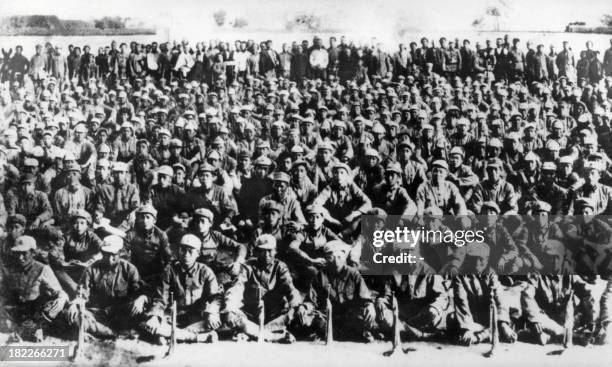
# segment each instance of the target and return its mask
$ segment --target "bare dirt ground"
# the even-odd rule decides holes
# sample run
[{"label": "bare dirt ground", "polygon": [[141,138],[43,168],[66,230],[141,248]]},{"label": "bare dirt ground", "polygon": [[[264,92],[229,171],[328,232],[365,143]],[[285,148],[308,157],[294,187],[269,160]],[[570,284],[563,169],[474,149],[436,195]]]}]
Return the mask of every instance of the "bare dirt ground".
[{"label": "bare dirt ground", "polygon": [[[495,356],[488,358],[483,355],[490,349],[490,345],[481,345],[466,347],[444,344],[419,342],[415,343],[404,343],[403,350],[410,349],[407,353],[401,352],[389,357],[383,355],[391,349],[391,343],[378,342],[370,344],[364,344],[345,342],[337,342],[330,346],[320,344],[301,342],[290,345],[268,344],[260,344],[253,342],[238,343],[229,341],[223,341],[213,344],[178,344],[173,354],[167,359],[162,358],[168,347],[155,346],[139,340],[119,340],[114,342],[93,342],[86,347],[83,360],[75,362],[47,362],[43,363],[25,362],[0,362],[0,366],[18,366],[31,365],[54,366],[239,366],[295,367],[306,366],[405,366],[410,365],[422,367],[427,366],[508,366],[575,367],[582,366],[595,367],[612,366],[612,346],[575,346],[564,351],[561,345],[538,346],[524,343],[501,344]],[[42,345],[70,345],[72,354],[74,343],[51,338],[47,338]],[[140,361],[147,356],[157,357],[147,362]],[[1,335],[0,343],[4,344],[7,335]]]}]

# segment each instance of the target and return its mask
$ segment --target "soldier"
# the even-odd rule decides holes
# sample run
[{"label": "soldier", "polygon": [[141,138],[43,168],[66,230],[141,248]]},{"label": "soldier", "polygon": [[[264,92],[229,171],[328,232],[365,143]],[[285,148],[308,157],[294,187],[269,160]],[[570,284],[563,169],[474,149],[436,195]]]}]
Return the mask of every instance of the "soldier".
[{"label": "soldier", "polygon": [[[584,167],[583,176],[585,183],[575,191],[573,207],[575,204],[577,199],[583,197],[589,198],[595,206],[593,215],[598,215],[602,214],[607,215],[612,214],[612,188],[599,182],[603,168],[599,162],[587,162]],[[571,208],[569,213],[573,212]]]},{"label": "soldier", "polygon": [[92,220],[91,215],[83,209],[70,212],[71,225],[65,239],[65,243],[54,267],[55,272],[61,284],[72,298],[77,290],[77,284],[86,269],[101,258],[100,249],[102,242],[98,236],[91,230]]},{"label": "soldier", "polygon": [[149,204],[145,204],[137,209],[134,228],[127,233],[125,237],[126,246],[122,253],[123,257],[135,265],[142,279],[149,284],[156,284],[159,274],[159,270],[166,266],[173,258],[169,243],[167,234],[155,225],[157,218],[157,210]]},{"label": "soldier", "polygon": [[402,170],[400,164],[396,162],[389,162],[385,168],[384,178],[385,182],[378,185],[374,188],[372,197],[373,205],[384,210],[387,213],[392,215],[411,216],[416,215],[417,207],[413,200],[409,197],[407,190],[401,186],[402,182]]},{"label": "soldier", "polygon": [[[544,345],[551,341],[558,343],[565,334],[564,321],[567,301],[576,303],[575,317],[578,322],[574,327],[576,329],[587,324],[587,328],[592,331],[594,319],[594,306],[595,302],[588,286],[580,276],[567,274],[570,270],[572,265],[567,262],[565,245],[561,241],[555,240],[548,240],[542,244],[542,262],[547,275],[532,274],[528,277],[530,285],[523,294],[521,300],[531,336],[540,344]],[[573,297],[569,299],[570,291],[573,291]],[[580,339],[580,335],[576,334],[576,338]]]},{"label": "soldier", "polygon": [[454,184],[446,180],[449,168],[446,160],[435,160],[432,164],[432,176],[431,180],[423,183],[417,188],[416,200],[419,216],[423,213],[424,209],[431,206],[441,208],[444,214],[464,215],[467,214],[465,202],[458,189]]},{"label": "soldier", "polygon": [[21,176],[19,189],[12,189],[7,193],[6,204],[6,210],[9,215],[18,213],[24,215],[27,220],[27,227],[30,229],[36,229],[48,223],[53,217],[53,211],[48,199],[47,195],[43,192],[35,190],[34,185],[36,179],[34,175],[27,173]]},{"label": "soldier", "polygon": [[454,146],[449,153],[449,170],[447,180],[456,185],[463,196],[465,202],[469,202],[474,189],[479,182],[479,179],[477,175],[473,173],[471,168],[463,163],[466,155],[464,149],[459,146]]},{"label": "soldier", "polygon": [[458,342],[465,345],[477,344],[490,341],[491,336],[489,307],[491,302],[495,302],[497,307],[497,318],[501,341],[513,343],[517,340],[517,333],[512,329],[510,315],[510,305],[514,304],[520,310],[519,296],[523,286],[514,293],[514,302],[508,299],[509,295],[503,290],[495,273],[489,266],[489,261],[490,248],[485,242],[475,242],[468,245],[463,271],[468,275],[453,277],[453,291],[455,310],[455,316],[459,333]]},{"label": "soldier", "polygon": [[359,224],[361,215],[367,212],[371,209],[371,201],[357,186],[351,179],[351,169],[346,163],[335,163],[333,170],[333,178],[329,185],[322,190],[313,203],[315,205],[320,205],[326,208],[329,213],[329,218],[326,218],[329,225],[334,229],[341,231],[343,238],[350,238],[355,235]]},{"label": "soldier", "polygon": [[[375,325],[375,311],[372,296],[360,273],[346,264],[346,260],[349,253],[349,246],[338,240],[326,243],[325,248],[327,264],[312,280],[306,298],[306,302],[299,306],[296,317],[299,327],[311,331],[314,338],[323,338],[326,322],[333,321],[333,329],[334,337],[370,342],[374,340],[371,332]],[[326,299],[330,300],[332,307],[332,320],[325,320],[325,309]]]},{"label": "soldier", "polygon": [[11,266],[1,268],[2,273],[0,287],[2,307],[0,313],[1,328],[5,331],[14,332],[12,339],[20,343],[22,339],[38,342],[42,341],[45,333],[53,327],[61,326],[59,315],[63,310],[68,298],[49,266],[34,260],[34,252],[37,248],[35,239],[29,236],[22,236],[16,239],[11,251],[14,260]]},{"label": "soldier", "polygon": [[476,186],[470,205],[473,212],[479,214],[481,211],[483,201],[491,201],[495,203],[499,206],[501,214],[512,211],[518,212],[515,192],[513,186],[502,178],[503,162],[497,158],[492,158],[487,163],[486,170],[488,178]]},{"label": "soldier", "polygon": [[66,167],[66,173],[67,185],[55,192],[52,203],[55,214],[55,225],[63,228],[68,225],[70,219],[69,214],[77,210],[91,210],[93,207],[94,199],[92,190],[86,187],[81,184],[81,169],[79,165],[75,163]]},{"label": "soldier", "polygon": [[287,253],[288,264],[294,274],[296,282],[301,289],[309,284],[311,278],[315,276],[318,270],[322,268],[327,264],[326,257],[324,250],[325,244],[331,241],[340,239],[338,236],[324,225],[325,216],[328,215],[326,209],[319,205],[311,205],[306,208],[306,213],[307,223],[301,231],[295,233],[290,236],[290,242],[288,246]]},{"label": "soldier", "polygon": [[184,190],[172,182],[174,175],[174,170],[169,166],[164,165],[157,169],[157,183],[152,185],[147,196],[151,202],[152,206],[158,210],[157,226],[161,229],[165,230],[172,224],[173,218],[179,211],[185,194]]},{"label": "soldier", "polygon": [[301,206],[294,193],[289,187],[290,179],[289,174],[282,172],[275,172],[272,177],[274,193],[266,196],[261,199],[259,204],[261,212],[263,206],[266,202],[273,201],[280,204],[283,210],[281,211],[282,224],[287,224],[291,222],[302,224],[307,223],[302,212]]},{"label": "soldier", "polygon": [[377,313],[377,321],[380,326],[381,331],[388,335],[393,335],[393,297],[397,298],[400,331],[408,335],[410,339],[423,340],[430,340],[446,329],[447,318],[452,312],[450,297],[445,280],[424,262],[418,262],[414,265],[410,265],[410,275],[404,275],[397,273],[384,277],[379,295],[376,299],[375,306]]},{"label": "soldier", "polygon": [[123,239],[115,235],[111,235],[104,238],[101,248],[102,258],[87,269],[80,280],[76,298],[71,302],[67,312],[68,324],[74,327],[78,327],[78,306],[83,307],[85,325],[84,331],[96,337],[114,339],[116,334],[113,330],[123,330],[134,325],[143,314],[149,298],[143,293],[144,289],[138,271],[135,266],[126,260],[120,258],[119,254],[123,247]]},{"label": "soldier", "polygon": [[214,183],[215,176],[217,171],[215,167],[205,162],[198,171],[198,176],[201,186],[193,189],[186,194],[183,211],[191,212],[193,209],[206,208],[213,212],[216,220],[213,227],[218,228],[222,223],[226,225],[230,224],[231,220],[237,213],[237,206],[233,198],[220,186]]},{"label": "soldier", "polygon": [[[273,235],[265,234],[258,237],[255,242],[254,251],[255,257],[247,262],[247,271],[243,273],[225,294],[224,308],[222,312],[226,318],[226,324],[237,333],[243,333],[251,339],[262,337],[267,341],[274,341],[284,343],[291,343],[296,340],[288,330],[283,333],[276,333],[291,325],[294,319],[295,310],[302,300],[300,294],[294,286],[288,268],[282,261],[275,259],[276,251],[276,240]],[[257,320],[261,317],[260,312],[264,312],[264,326],[263,335],[260,334]],[[259,300],[263,301],[264,310],[259,308]]]},{"label": "soldier", "polygon": [[187,234],[180,241],[177,261],[173,261],[165,266],[155,292],[152,298],[151,306],[145,315],[149,318],[142,324],[143,330],[163,344],[166,339],[171,337],[172,328],[165,312],[172,301],[171,293],[177,303],[177,322],[176,337],[177,341],[194,342],[215,342],[218,338],[215,330],[221,326],[220,310],[221,298],[221,291],[214,273],[209,267],[197,261],[201,250],[201,242],[195,235]]},{"label": "soldier", "polygon": [[201,253],[197,261],[208,264],[217,258],[217,248],[227,248],[233,255],[234,262],[240,263],[244,262],[247,254],[247,249],[245,245],[237,242],[227,237],[220,232],[212,229],[212,225],[214,221],[214,215],[209,209],[203,208],[198,208],[193,212],[193,216],[191,232],[201,241]]},{"label": "soldier", "polygon": [[113,184],[103,184],[96,194],[96,217],[105,217],[109,219],[112,226],[119,227],[123,229],[127,229],[131,227],[129,217],[140,204],[140,199],[137,186],[133,184],[129,183],[127,175],[128,166],[122,162],[115,162],[113,166],[113,176],[114,180]]},{"label": "soldier", "polygon": [[6,237],[3,238],[0,243],[1,244],[0,251],[0,266],[8,266],[12,261],[12,255],[11,248],[15,245],[15,240],[25,234],[27,220],[23,215],[19,214],[13,214],[8,217],[6,224]]}]

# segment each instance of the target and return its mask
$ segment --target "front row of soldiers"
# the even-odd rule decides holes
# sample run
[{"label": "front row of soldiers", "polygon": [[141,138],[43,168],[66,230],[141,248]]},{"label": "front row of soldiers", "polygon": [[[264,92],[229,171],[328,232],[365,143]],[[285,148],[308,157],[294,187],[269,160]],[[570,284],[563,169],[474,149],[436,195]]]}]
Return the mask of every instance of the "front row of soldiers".
[{"label": "front row of soldiers", "polygon": [[[497,328],[501,342],[530,341],[543,344],[561,341],[566,331],[568,302],[575,306],[572,318],[576,337],[585,342],[612,343],[612,280],[608,280],[603,294],[597,303],[592,280],[576,275],[537,275],[505,277],[497,275],[489,264],[491,249],[486,243],[472,243],[467,246],[463,269],[467,275],[448,277],[436,275],[424,261],[414,264],[410,275],[364,276],[350,264],[351,247],[338,239],[328,240],[320,249],[326,259],[314,272],[303,292],[294,286],[292,270],[277,255],[277,238],[272,234],[259,234],[249,250],[242,249],[220,233],[210,229],[214,216],[206,209],[196,209],[196,230],[181,235],[175,246],[157,240],[147,218],[157,214],[146,206],[138,212],[134,233],[128,233],[131,243],[117,235],[105,236],[93,261],[82,269],[74,294],[70,299],[51,267],[37,260],[39,250],[33,237],[22,235],[11,241],[11,246],[3,256],[1,285],[0,330],[11,333],[13,339],[42,340],[46,332],[52,330],[75,330],[83,322],[85,332],[96,338],[113,339],[125,332],[139,331],[141,337],[156,343],[165,343],[174,329],[176,340],[183,342],[212,342],[221,337],[237,340],[262,339],[269,342],[290,343],[298,339],[311,340],[322,339],[326,334],[328,321],[332,322],[334,338],[368,342],[393,336],[394,314],[399,314],[401,334],[404,340],[430,340],[442,338],[466,345],[491,341],[491,302],[495,303]],[[558,240],[547,240],[542,247],[543,260],[561,270],[565,248]],[[173,327],[167,311],[173,301],[177,304],[176,322]],[[142,273],[158,260],[160,265],[158,272],[149,270],[145,278]],[[330,302],[332,306],[331,320],[325,309]],[[142,241],[140,249],[133,247],[139,237]]]}]

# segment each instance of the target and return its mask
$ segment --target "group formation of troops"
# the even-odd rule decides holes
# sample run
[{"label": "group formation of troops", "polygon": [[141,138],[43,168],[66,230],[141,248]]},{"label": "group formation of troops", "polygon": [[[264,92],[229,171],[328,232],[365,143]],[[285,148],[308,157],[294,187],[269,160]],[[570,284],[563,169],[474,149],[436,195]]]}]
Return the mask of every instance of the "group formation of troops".
[{"label": "group formation of troops", "polygon": [[[42,340],[46,335],[83,328],[92,338],[109,339],[135,334],[154,343],[164,343],[173,335],[181,342],[212,342],[220,338],[286,343],[322,339],[331,320],[335,339],[369,342],[391,338],[396,313],[403,340],[445,340],[466,345],[491,341],[494,325],[502,342],[558,343],[567,335],[568,309],[575,338],[583,343],[608,344],[612,342],[612,130],[612,48],[601,55],[589,44],[576,61],[568,43],[558,52],[504,37],[472,49],[469,42],[440,40],[438,47],[425,38],[389,56],[379,44],[357,45],[332,38],[326,46],[320,38],[274,49],[272,42],[237,41],[233,47],[219,41],[192,46],[188,43],[112,44],[94,56],[73,46],[65,58],[60,47],[38,46],[30,60],[23,55],[21,47],[2,53],[0,96],[0,329],[14,340]],[[485,241],[456,246],[425,240],[409,250],[392,242],[380,248],[372,245],[371,231],[363,230],[366,216],[374,216],[377,230],[402,225],[435,230],[482,229]],[[416,252],[423,260],[411,265],[409,275],[388,263],[388,275],[372,275],[374,253],[396,254],[408,251]],[[177,302],[176,328],[170,321],[168,308]]]}]

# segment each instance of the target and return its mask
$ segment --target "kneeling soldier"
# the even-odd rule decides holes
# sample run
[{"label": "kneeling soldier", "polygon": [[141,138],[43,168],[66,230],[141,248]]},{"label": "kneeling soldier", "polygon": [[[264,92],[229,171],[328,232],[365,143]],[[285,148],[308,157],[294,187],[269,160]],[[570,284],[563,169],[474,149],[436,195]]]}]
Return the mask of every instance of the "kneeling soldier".
[{"label": "kneeling soldier", "polygon": [[72,301],[67,313],[69,324],[74,327],[78,327],[78,305],[87,306],[84,316],[84,331],[92,335],[101,338],[115,338],[113,328],[124,330],[137,324],[131,322],[137,321],[143,314],[148,298],[143,292],[142,282],[135,266],[126,260],[120,258],[119,252],[123,249],[123,239],[115,235],[105,237],[101,248],[102,258],[87,269],[80,281],[77,290],[77,297]]},{"label": "kneeling soldier", "polygon": [[14,260],[12,264],[2,268],[0,288],[0,329],[15,332],[13,336],[18,343],[22,338],[39,342],[43,340],[43,331],[50,328],[53,324],[59,324],[58,316],[64,308],[68,298],[50,267],[34,260],[34,252],[36,248],[36,240],[28,235],[17,238],[11,250]]},{"label": "kneeling soldier", "polygon": [[[225,299],[225,312],[228,326],[238,332],[246,334],[250,338],[262,337],[267,341],[274,341],[290,343],[296,339],[287,331],[283,333],[275,333],[279,331],[284,331],[293,319],[295,308],[301,303],[301,296],[293,284],[291,275],[285,263],[276,259],[276,238],[268,233],[256,238],[254,252],[255,258],[248,261],[247,271],[242,273],[237,282],[227,291]],[[263,311],[264,330],[259,330],[258,324]],[[263,310],[260,306],[260,299],[263,303]]]},{"label": "kneeling soldier", "polygon": [[297,316],[297,322],[300,327],[311,330],[315,337],[322,337],[326,329],[326,300],[329,299],[332,305],[332,313],[333,333],[342,339],[356,339],[366,342],[374,341],[371,331],[375,326],[375,311],[371,293],[363,278],[357,269],[348,266],[346,262],[351,248],[340,240],[334,240],[325,245],[325,251],[327,258],[327,264],[311,281],[307,295],[306,302],[298,307]]},{"label": "kneeling soldier", "polygon": [[178,251],[178,260],[167,265],[163,271],[161,280],[153,297],[152,306],[148,313],[149,318],[144,324],[144,331],[157,338],[162,342],[171,336],[172,327],[165,315],[165,310],[171,302],[171,292],[177,303],[177,322],[176,337],[177,341],[192,342],[211,342],[218,339],[215,330],[221,326],[221,322],[219,313],[221,293],[215,274],[209,267],[196,261],[200,254],[201,242],[195,235],[187,234],[181,238]]}]

